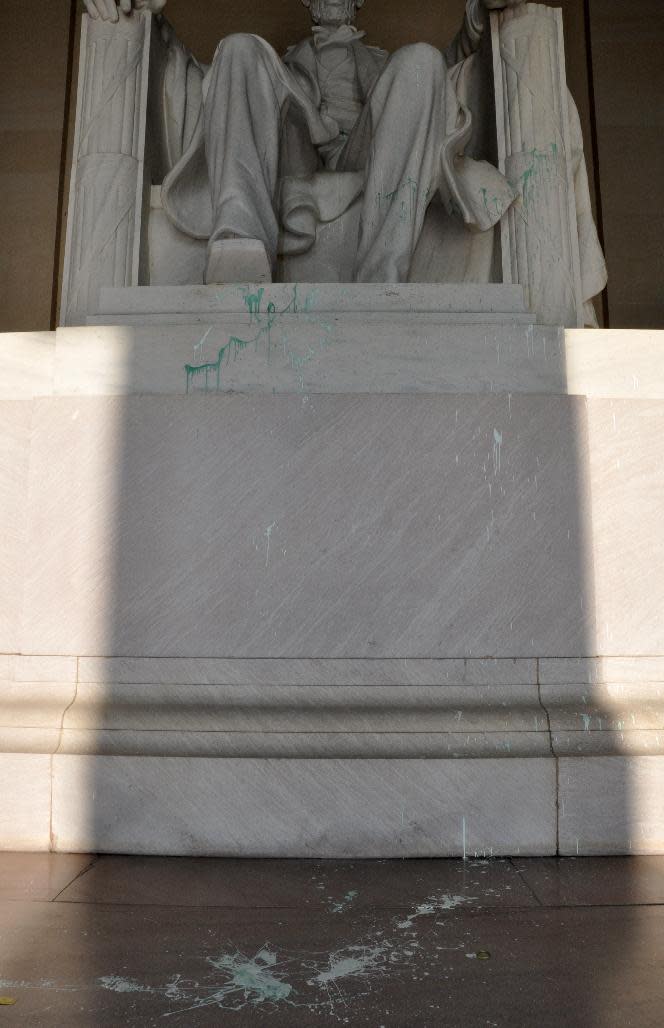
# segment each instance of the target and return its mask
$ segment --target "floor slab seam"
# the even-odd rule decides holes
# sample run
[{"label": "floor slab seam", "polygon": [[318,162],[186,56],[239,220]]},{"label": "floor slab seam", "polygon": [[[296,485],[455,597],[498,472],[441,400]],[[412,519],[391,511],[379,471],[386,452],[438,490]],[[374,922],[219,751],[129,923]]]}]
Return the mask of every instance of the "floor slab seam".
[{"label": "floor slab seam", "polygon": [[537,893],[535,889],[525,877],[522,873],[521,869],[515,864],[515,858],[508,858],[510,864],[513,868],[519,879],[535,900],[538,906],[542,908],[546,906]]},{"label": "floor slab seam", "polygon": [[[221,911],[225,910],[250,915],[260,911],[271,912],[299,910],[323,919],[328,918],[334,924],[339,914],[321,907],[282,904],[266,905],[240,905],[207,903],[184,903],[120,901],[80,899],[74,900],[56,899],[3,898],[0,904],[13,903],[52,905],[56,903],[70,907],[92,907],[105,909],[176,910],[193,910],[200,909]],[[647,902],[613,903],[609,902],[597,903],[544,903],[535,896],[537,904],[473,904],[447,912],[449,920],[470,920],[485,917],[504,918],[516,914],[528,916],[540,916],[543,912],[562,913],[573,911],[594,912],[605,910],[637,911],[645,909],[652,910],[664,910],[664,903]],[[385,906],[376,903],[354,908],[353,917],[359,919],[372,916],[377,911],[396,914],[409,909],[413,905]]]},{"label": "floor slab seam", "polygon": [[[152,908],[221,910],[254,912],[259,911],[280,911],[305,910],[318,916],[330,916],[333,920],[339,915],[335,912],[311,905],[280,904],[270,905],[245,905],[219,904],[211,902],[199,903],[180,903],[156,902],[142,903],[134,901],[116,902],[112,900],[76,899],[56,898],[49,901],[40,900],[8,899],[0,902],[44,902],[66,904],[72,906],[121,907],[148,909]],[[478,904],[472,909],[466,909],[461,913],[455,910],[453,916],[465,916],[500,911],[504,913],[512,911],[531,911],[543,909],[553,909],[541,903],[535,905],[523,903],[511,905]],[[381,904],[369,904],[354,908],[354,916],[368,915],[378,910],[398,913],[412,909],[412,904],[404,904],[400,906],[385,906]],[[658,904],[633,904],[634,906],[661,906]],[[559,909],[570,909],[570,905],[563,905]],[[614,906],[631,906],[632,904],[616,904]],[[589,909],[599,905],[587,904]]]},{"label": "floor slab seam", "polygon": [[56,895],[51,898],[50,902],[54,903],[58,901],[60,896],[68,889],[79,879],[89,872],[99,860],[99,854],[94,854],[87,865],[79,870],[72,878]]}]

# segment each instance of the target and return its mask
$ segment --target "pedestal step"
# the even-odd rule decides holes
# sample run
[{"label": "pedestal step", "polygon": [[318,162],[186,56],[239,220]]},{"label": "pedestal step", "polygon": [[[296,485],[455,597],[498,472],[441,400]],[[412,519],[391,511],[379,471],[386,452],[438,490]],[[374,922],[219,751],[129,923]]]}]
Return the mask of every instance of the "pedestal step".
[{"label": "pedestal step", "polygon": [[431,284],[373,284],[304,283],[300,284],[182,286],[105,288],[101,290],[97,313],[88,319],[88,324],[153,324],[219,320],[230,314],[250,314],[257,318],[269,315],[377,314],[436,314],[438,322],[465,323],[532,324],[535,318],[526,308],[523,288],[517,285]]},{"label": "pedestal step", "polygon": [[[664,624],[664,540],[661,532],[663,385],[657,333],[545,332],[527,325],[439,325],[430,313],[282,314],[226,311],[215,345],[231,348],[217,366],[209,350],[215,326],[94,326],[2,339],[3,529],[0,542],[0,744],[0,845],[10,848],[243,855],[385,856],[664,851]],[[400,349],[394,342],[405,324],[410,334]]]}]

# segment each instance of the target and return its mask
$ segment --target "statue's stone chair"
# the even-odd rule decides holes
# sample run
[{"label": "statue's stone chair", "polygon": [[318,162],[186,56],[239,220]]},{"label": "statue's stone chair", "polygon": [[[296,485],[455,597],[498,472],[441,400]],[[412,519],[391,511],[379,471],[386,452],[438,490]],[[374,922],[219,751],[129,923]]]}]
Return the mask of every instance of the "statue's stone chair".
[{"label": "statue's stone chair", "polygon": [[[484,106],[484,117],[474,119],[486,137],[470,140],[469,155],[494,161],[521,195],[494,229],[473,233],[447,211],[438,198],[432,199],[410,271],[411,282],[459,282],[519,284],[524,287],[527,304],[542,324],[580,325],[594,321],[589,298],[603,287],[603,262],[593,259],[585,269],[579,253],[590,250],[583,238],[595,236],[582,151],[576,111],[569,106],[565,78],[561,12],[538,4],[529,4],[491,15],[491,32],[485,33],[484,50],[478,54],[481,71],[477,103]],[[161,184],[174,163],[168,120],[172,117],[167,90],[169,27],[149,13],[135,14],[113,23],[83,17],[76,123],[61,315],[62,324],[80,324],[97,311],[100,288],[203,284],[207,244],[177,231],[161,204]],[[330,188],[354,197],[341,215],[328,218],[323,211],[312,231],[314,243],[306,253],[291,253],[285,237],[277,275],[284,282],[349,282],[357,240],[362,182],[360,173],[322,172],[330,178]],[[286,218],[298,218],[298,182],[289,182]]]}]

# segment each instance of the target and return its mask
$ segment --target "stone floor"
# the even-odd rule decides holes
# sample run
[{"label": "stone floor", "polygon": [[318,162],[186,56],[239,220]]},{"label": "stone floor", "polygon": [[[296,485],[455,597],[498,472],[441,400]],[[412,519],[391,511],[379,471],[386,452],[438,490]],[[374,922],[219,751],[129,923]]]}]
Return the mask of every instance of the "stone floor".
[{"label": "stone floor", "polygon": [[356,861],[238,860],[32,854],[0,854],[0,1026],[226,1025],[283,1028],[318,1025],[402,1026],[640,1026],[664,1026],[664,857],[579,859]]}]

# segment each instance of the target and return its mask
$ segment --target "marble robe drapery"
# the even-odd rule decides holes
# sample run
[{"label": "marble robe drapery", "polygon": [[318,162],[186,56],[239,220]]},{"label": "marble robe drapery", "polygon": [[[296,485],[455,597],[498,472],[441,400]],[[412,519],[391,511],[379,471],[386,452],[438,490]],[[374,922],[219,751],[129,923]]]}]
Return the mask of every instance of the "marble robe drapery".
[{"label": "marble robe drapery", "polygon": [[[208,238],[212,230],[212,212],[208,174],[205,158],[202,110],[209,70],[197,62],[175,37],[171,30],[169,34],[169,58],[164,83],[163,105],[168,154],[172,169],[163,183],[162,200],[169,218],[181,231],[196,238]],[[446,138],[441,155],[442,172],[440,193],[448,209],[453,210],[471,227],[482,230],[492,226],[516,195],[507,182],[491,164],[464,157],[464,149],[472,131],[472,118],[469,109],[457,92],[463,82],[463,65],[480,38],[467,14],[463,29],[443,55],[448,66],[445,117]],[[288,50],[283,59],[284,75],[288,77],[292,104],[296,108],[298,120],[304,119],[313,143],[318,145],[330,142],[337,133],[319,111],[321,99],[315,67],[314,37],[309,37]],[[361,88],[366,97],[389,56],[386,52],[358,41],[352,44]],[[292,149],[294,136],[285,125],[284,165],[285,179],[301,163]],[[312,181],[312,197],[325,192],[324,173]],[[482,189],[498,199],[498,204],[489,212],[483,202]],[[355,188],[337,190],[347,204],[358,194]],[[329,216],[329,198],[321,194],[319,205]],[[469,8],[474,9],[477,0],[471,0]],[[343,214],[344,206],[335,213]]]},{"label": "marble robe drapery", "polygon": [[[285,118],[282,161],[283,173],[278,211],[283,226],[279,252],[287,254],[304,253],[314,243],[317,223],[336,219],[354,202],[364,186],[361,172],[332,173],[324,168],[313,171],[309,154],[298,154],[297,141],[303,121],[314,144],[323,145],[334,137],[334,130],[318,110],[321,100],[316,74],[313,36],[288,49],[282,62],[299,128],[295,133]],[[478,132],[470,111],[475,110],[482,79],[476,52],[482,34],[478,0],[469,0],[462,30],[442,53],[447,67],[445,141],[441,153],[440,197],[449,215],[472,230],[483,232],[494,226],[516,195],[511,186],[490,163],[468,157],[466,150],[476,153],[472,138]],[[162,30],[168,43],[168,62],[164,78],[162,110],[170,171],[163,182],[162,202],[169,219],[182,233],[205,240],[211,235],[213,218],[203,127],[203,106],[209,69],[199,63],[177,39],[168,23],[162,20]],[[585,301],[601,291],[606,282],[605,265],[592,215],[580,123],[574,103],[570,102],[571,132],[583,294]],[[358,41],[352,44],[360,83],[365,97],[389,56],[386,52]],[[470,281],[480,281],[465,253],[456,264],[468,268]],[[457,231],[449,244],[458,246],[461,237]],[[494,203],[488,209],[485,201],[488,194]],[[462,271],[451,280],[464,280]],[[588,323],[594,322],[588,306]]]}]

